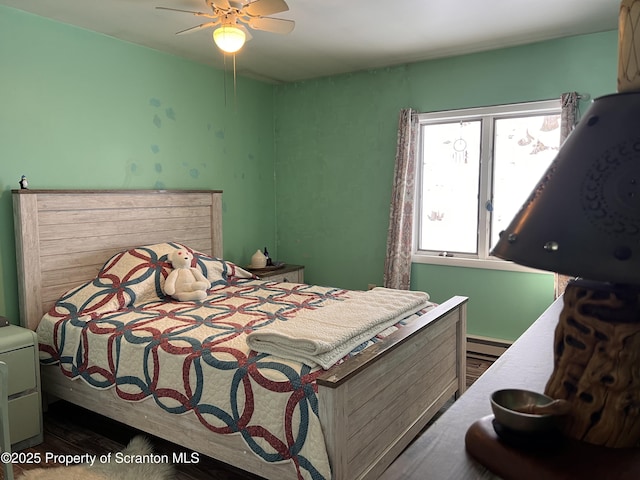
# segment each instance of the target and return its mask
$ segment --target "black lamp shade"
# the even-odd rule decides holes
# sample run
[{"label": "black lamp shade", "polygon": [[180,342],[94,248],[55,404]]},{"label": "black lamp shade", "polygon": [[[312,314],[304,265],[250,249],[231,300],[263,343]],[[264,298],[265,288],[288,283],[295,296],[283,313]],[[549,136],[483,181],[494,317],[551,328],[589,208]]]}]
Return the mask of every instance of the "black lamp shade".
[{"label": "black lamp shade", "polygon": [[498,257],[531,267],[594,280],[617,283],[640,284],[640,91],[603,96],[595,100],[586,114],[566,140],[555,159],[519,212],[501,236],[492,254]]}]

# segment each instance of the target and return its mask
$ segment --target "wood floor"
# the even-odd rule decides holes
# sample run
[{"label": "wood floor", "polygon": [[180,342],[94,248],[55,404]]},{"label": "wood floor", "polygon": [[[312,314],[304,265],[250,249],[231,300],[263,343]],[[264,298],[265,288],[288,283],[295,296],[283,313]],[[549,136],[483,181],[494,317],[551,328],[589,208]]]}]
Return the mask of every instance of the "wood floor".
[{"label": "wood floor", "polygon": [[[44,414],[44,442],[33,448],[22,451],[38,453],[44,458],[47,453],[79,455],[86,454],[101,455],[108,452],[120,451],[138,431],[117,422],[64,402],[57,402],[49,407],[49,411]],[[260,480],[261,478],[201,455],[197,462],[176,464],[176,480]],[[147,435],[158,454],[166,454],[171,458],[184,452],[185,458],[190,458],[191,451],[161,439]],[[467,357],[467,386],[471,385],[491,364],[492,360]],[[54,467],[59,465],[44,462],[36,465],[22,464],[14,464],[14,474],[17,478],[27,469],[39,467]],[[0,479],[5,478],[0,470]]]}]

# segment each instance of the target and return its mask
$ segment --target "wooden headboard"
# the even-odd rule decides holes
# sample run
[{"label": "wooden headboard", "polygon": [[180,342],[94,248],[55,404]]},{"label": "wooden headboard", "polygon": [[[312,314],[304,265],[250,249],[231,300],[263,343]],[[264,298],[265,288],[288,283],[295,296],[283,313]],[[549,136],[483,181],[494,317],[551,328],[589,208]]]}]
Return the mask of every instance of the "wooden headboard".
[{"label": "wooden headboard", "polygon": [[113,254],[138,246],[172,241],[181,243],[201,252],[223,258],[222,229],[222,191],[112,190],[12,190],[13,201],[21,326],[34,330],[42,317],[64,292],[95,277],[100,268]]}]

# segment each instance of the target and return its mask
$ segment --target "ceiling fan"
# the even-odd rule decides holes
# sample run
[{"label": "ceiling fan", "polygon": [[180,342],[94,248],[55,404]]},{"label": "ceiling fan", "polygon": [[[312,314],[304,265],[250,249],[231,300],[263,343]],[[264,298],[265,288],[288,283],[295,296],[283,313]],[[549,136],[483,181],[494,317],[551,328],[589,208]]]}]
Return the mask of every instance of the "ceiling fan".
[{"label": "ceiling fan", "polygon": [[211,20],[178,32],[177,35],[193,32],[212,27],[217,27],[212,34],[216,45],[223,51],[229,53],[236,53],[246,42],[252,38],[247,28],[281,34],[291,33],[296,23],[291,20],[269,17],[271,15],[287,11],[289,7],[284,0],[255,0],[245,4],[240,1],[220,0],[204,0],[207,6],[211,9],[211,13],[199,12],[159,6],[156,9],[187,13]]}]

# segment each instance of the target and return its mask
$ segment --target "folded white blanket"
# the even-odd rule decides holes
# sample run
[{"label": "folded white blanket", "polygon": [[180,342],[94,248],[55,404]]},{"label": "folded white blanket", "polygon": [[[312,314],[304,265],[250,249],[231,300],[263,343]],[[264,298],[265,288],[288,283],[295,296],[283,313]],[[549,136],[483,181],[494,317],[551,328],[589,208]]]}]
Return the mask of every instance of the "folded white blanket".
[{"label": "folded white blanket", "polygon": [[359,345],[365,342],[395,323],[425,307],[428,303],[429,297],[427,293],[378,287],[367,291],[352,291],[344,300],[311,310],[300,311],[293,317],[285,321],[279,321],[247,335],[247,343],[251,349],[289,359],[299,361],[313,367],[320,365],[326,370]]}]

